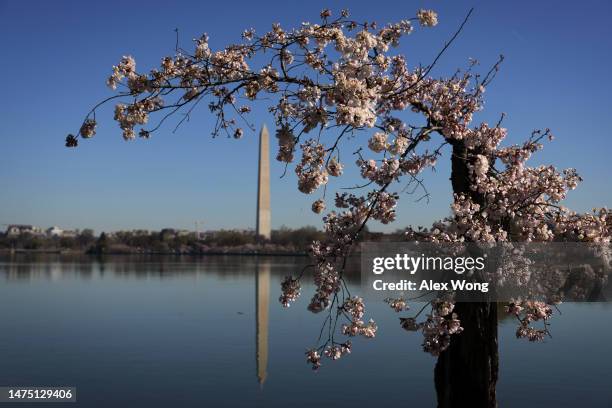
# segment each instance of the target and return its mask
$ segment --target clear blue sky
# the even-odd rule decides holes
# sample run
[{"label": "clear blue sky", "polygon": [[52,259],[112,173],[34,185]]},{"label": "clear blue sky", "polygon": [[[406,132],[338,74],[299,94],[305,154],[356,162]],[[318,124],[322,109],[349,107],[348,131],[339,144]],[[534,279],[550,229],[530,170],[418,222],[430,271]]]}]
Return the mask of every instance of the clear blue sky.
[{"label": "clear blue sky", "polygon": [[[316,21],[321,8],[349,8],[356,19],[383,23],[413,16],[419,7],[432,8],[440,13],[438,28],[412,34],[401,48],[410,64],[428,63],[473,5],[477,8],[467,29],[439,64],[434,75],[450,74],[472,57],[481,61],[484,70],[502,52],[507,58],[497,79],[488,90],[485,112],[475,119],[493,121],[504,111],[512,142],[522,141],[536,127],[550,127],[558,138],[535,161],[577,168],[586,181],[568,199],[566,204],[580,211],[612,204],[612,143],[611,139],[612,5],[606,1],[473,1],[396,1],[339,2],[239,1],[209,2],[113,1],[95,2],[73,1],[25,1],[0,1],[0,76],[4,81],[0,114],[0,223],[29,223],[43,226],[58,225],[68,228],[93,227],[97,232],[129,228],[193,227],[194,220],[204,221],[206,229],[251,227],[255,219],[256,169],[256,136],[248,132],[242,140],[210,139],[212,120],[205,107],[173,136],[171,123],[149,141],[124,142],[109,110],[100,111],[100,128],[95,138],[81,143],[78,149],[65,149],[62,142],[67,132],[75,132],[88,108],[95,102],[111,94],[104,84],[112,66],[125,53],[135,56],[139,68],[147,70],[173,51],[175,38],[174,29],[179,27],[182,45],[189,48],[191,39],[207,31],[214,49],[239,40],[243,28],[254,27],[261,33],[275,21],[291,27],[307,20]],[[293,172],[281,180],[282,166],[275,162],[272,167],[272,198],[273,226],[320,225],[319,217],[310,213],[310,204],[318,195],[306,196],[297,191]],[[429,204],[413,202],[408,196],[401,205],[398,221],[387,230],[411,224],[427,224],[448,214],[450,198],[447,165],[442,164],[436,174],[427,174],[426,182],[433,198]],[[273,123],[263,108],[251,118],[257,123]]]}]

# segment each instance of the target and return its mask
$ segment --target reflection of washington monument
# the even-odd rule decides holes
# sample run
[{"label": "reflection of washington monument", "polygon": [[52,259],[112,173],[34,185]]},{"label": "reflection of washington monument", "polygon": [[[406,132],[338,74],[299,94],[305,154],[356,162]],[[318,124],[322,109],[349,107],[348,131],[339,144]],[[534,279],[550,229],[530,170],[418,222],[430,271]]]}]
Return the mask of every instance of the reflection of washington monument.
[{"label": "reflection of washington monument", "polygon": [[268,353],[268,326],[269,318],[268,314],[269,304],[270,274],[270,263],[267,261],[258,261],[256,269],[256,364],[258,381],[262,387],[267,375]]},{"label": "reflection of washington monument", "polygon": [[[256,283],[255,287],[256,291],[255,295],[256,301],[256,365],[258,381],[262,387],[267,375],[268,353],[268,326],[269,318],[268,314],[269,304],[270,276],[270,263],[266,261],[262,261],[258,260],[256,270]],[[269,239],[271,235],[270,193],[269,154],[269,135],[265,124],[261,130],[259,140],[258,188],[256,226],[256,234],[263,238]]]}]

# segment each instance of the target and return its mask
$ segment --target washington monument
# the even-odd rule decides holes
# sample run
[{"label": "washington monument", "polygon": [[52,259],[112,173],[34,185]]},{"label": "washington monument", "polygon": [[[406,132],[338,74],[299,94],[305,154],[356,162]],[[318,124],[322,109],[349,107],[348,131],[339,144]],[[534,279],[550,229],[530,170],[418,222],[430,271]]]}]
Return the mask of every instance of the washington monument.
[{"label": "washington monument", "polygon": [[257,236],[267,239],[271,238],[271,222],[270,199],[270,173],[269,150],[269,134],[265,123],[260,131],[259,142],[259,154],[258,177],[258,192],[257,203],[256,232]]}]

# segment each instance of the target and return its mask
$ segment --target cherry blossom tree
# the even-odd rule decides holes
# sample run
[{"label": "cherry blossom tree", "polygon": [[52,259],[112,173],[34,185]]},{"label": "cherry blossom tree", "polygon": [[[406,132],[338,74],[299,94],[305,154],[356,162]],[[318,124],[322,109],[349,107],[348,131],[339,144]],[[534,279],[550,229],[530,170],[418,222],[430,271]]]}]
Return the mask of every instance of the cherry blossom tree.
[{"label": "cherry blossom tree", "polygon": [[[503,114],[497,124],[473,123],[474,115],[482,109],[485,90],[497,74],[503,57],[482,75],[475,60],[449,77],[433,78],[431,70],[466,25],[471,11],[430,64],[413,67],[394,49],[418,27],[425,29],[438,25],[438,15],[432,10],[419,10],[414,18],[381,26],[352,20],[347,10],[334,17],[330,10],[322,10],[319,23],[306,23],[289,31],[274,23],[270,31],[259,35],[251,28],[242,34],[242,42],[219,50],[210,49],[207,34],[195,39],[192,51],[177,47],[173,56],[162,57],[160,66],[147,72],[137,70],[135,59],[126,55],[114,68],[106,84],[117,93],[96,105],[87,115],[78,132],[65,138],[67,147],[96,135],[96,110],[116,98],[114,116],[125,140],[151,137],[169,118],[178,116],[177,126],[187,120],[204,101],[216,121],[212,134],[240,138],[251,125],[249,118],[252,103],[266,103],[275,120],[278,143],[277,159],[296,172],[299,192],[314,196],[312,210],[323,215],[326,238],[310,245],[311,264],[297,275],[284,279],[280,301],[286,308],[301,294],[300,280],[312,275],[316,288],[307,309],[324,315],[323,335],[305,357],[317,369],[325,357],[335,361],[352,351],[351,336],[375,337],[378,325],[366,316],[365,301],[351,293],[343,278],[347,260],[367,223],[374,220],[386,224],[395,221],[399,190],[407,184],[427,196],[422,173],[434,167],[448,149],[451,153],[452,215],[425,229],[407,229],[406,239],[436,242],[470,242],[549,241],[610,242],[612,215],[604,208],[582,215],[562,207],[561,200],[581,181],[575,169],[559,171],[553,166],[529,167],[528,160],[552,135],[549,130],[535,131],[523,144],[503,146],[508,131],[502,127]],[[399,322],[404,329],[423,333],[423,350],[438,357],[435,374],[440,407],[470,402],[472,406],[494,406],[497,375],[497,303],[457,303],[443,298],[427,303],[425,316],[402,317]],[[546,333],[553,306],[545,302],[523,300],[508,305],[506,311],[520,320],[517,336],[539,341]],[[339,178],[348,164],[355,162],[363,181],[352,189],[332,192],[325,187],[330,177]],[[393,310],[404,313],[408,307],[405,299],[388,299]],[[544,330],[532,325],[544,321]],[[326,205],[333,203],[333,209],[327,212]]]}]

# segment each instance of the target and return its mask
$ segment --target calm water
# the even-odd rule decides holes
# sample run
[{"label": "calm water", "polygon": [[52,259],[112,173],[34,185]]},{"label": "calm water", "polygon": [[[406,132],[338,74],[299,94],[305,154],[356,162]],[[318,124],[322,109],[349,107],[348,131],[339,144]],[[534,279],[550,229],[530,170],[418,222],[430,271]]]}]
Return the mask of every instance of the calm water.
[{"label": "calm water", "polygon": [[[414,407],[435,407],[433,368],[436,360],[420,350],[420,335],[402,331],[395,314],[383,303],[370,303],[369,313],[379,324],[379,334],[375,340],[354,340],[354,353],[343,360],[326,363],[319,372],[312,372],[304,361],[304,349],[317,340],[322,318],[305,311],[312,287],[304,287],[302,298],[288,310],[278,304],[280,280],[287,274],[297,271],[306,259],[281,258],[261,259],[243,257],[173,258],[143,258],[113,257],[104,259],[47,257],[35,258],[20,256],[0,259],[0,385],[76,385],[79,403],[66,405],[87,407],[258,406],[311,406],[352,407],[369,404]],[[515,322],[504,320],[500,326],[500,378],[498,392],[500,407],[612,407],[611,374],[612,310],[608,304],[564,304],[561,315],[553,318],[553,337],[544,344],[531,344],[514,338]],[[260,287],[270,280],[267,338],[267,365],[260,345],[259,377],[266,377],[261,385],[258,376],[256,329],[256,276],[260,274]],[[358,291],[359,282],[351,282],[353,292]],[[260,323],[260,334],[266,334],[266,325]]]}]

